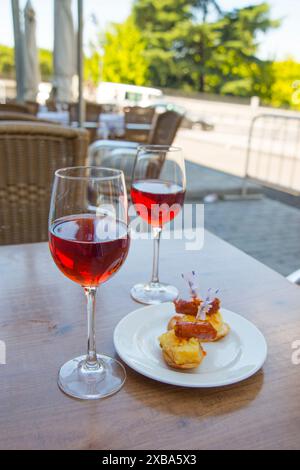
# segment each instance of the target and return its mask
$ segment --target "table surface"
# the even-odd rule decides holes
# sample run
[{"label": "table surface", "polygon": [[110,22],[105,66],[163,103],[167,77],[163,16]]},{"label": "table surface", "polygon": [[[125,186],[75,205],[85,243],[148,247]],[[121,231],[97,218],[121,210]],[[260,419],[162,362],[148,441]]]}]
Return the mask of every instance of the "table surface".
[{"label": "table surface", "polygon": [[[0,449],[191,449],[300,448],[300,409],[299,405],[300,367],[292,364],[292,342],[300,338],[300,288],[289,283],[279,275],[235,248],[206,232],[202,251],[184,251],[182,241],[163,240],[161,250],[161,278],[177,284],[181,288],[180,272],[195,269],[201,273],[204,289],[210,286],[220,286],[224,306],[243,315],[255,323],[265,335],[270,350],[265,366],[253,377],[242,383],[217,389],[189,389],[166,385],[146,378],[127,368],[128,375],[126,384],[119,393],[102,401],[85,402],[69,398],[58,389],[56,382],[58,368],[63,362],[84,352],[86,343],[85,304],[82,289],[67,279],[59,272],[50,258],[47,244],[0,247],[0,339],[7,344],[7,365],[0,365]],[[151,241],[133,241],[128,259],[118,274],[100,288],[97,307],[97,349],[115,356],[112,338],[115,325],[127,313],[138,307],[129,297],[129,288],[137,281],[146,280],[151,268]]]}]

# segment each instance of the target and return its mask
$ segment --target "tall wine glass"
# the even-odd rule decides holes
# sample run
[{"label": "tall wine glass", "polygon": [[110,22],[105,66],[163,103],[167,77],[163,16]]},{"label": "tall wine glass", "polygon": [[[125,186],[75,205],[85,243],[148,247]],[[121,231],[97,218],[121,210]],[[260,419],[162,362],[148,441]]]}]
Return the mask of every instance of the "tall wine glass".
[{"label": "tall wine glass", "polygon": [[93,399],[106,397],[118,391],[122,386],[126,377],[125,369],[119,362],[105,355],[96,353],[95,332],[95,302],[97,287],[116,273],[125,261],[129,247],[127,195],[123,173],[119,170],[91,167],[73,167],[56,170],[52,194],[49,221],[49,245],[52,256],[58,268],[70,279],[83,287],[87,300],[88,337],[87,354],[71,360],[61,367],[58,380],[59,387],[67,394],[82,399]]},{"label": "tall wine glass", "polygon": [[138,215],[151,225],[154,242],[154,253],[152,278],[149,283],[140,283],[134,286],[131,290],[132,297],[139,302],[147,304],[158,304],[162,302],[174,300],[178,295],[178,290],[173,286],[159,282],[159,249],[161,233],[165,223],[169,222],[179,213],[184,202],[186,184],[185,171],[185,165],[182,150],[178,147],[159,145],[146,145],[138,148],[134,169],[131,193],[131,197]]}]

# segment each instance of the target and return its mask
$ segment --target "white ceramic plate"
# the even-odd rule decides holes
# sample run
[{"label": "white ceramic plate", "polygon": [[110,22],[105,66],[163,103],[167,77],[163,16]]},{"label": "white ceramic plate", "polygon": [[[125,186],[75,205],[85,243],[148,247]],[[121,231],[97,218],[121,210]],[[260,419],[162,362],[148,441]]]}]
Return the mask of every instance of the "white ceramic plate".
[{"label": "white ceramic plate", "polygon": [[226,309],[221,309],[223,319],[231,326],[231,331],[224,339],[214,343],[203,343],[203,347],[207,354],[200,366],[196,369],[183,371],[177,371],[167,366],[162,357],[161,349],[157,338],[166,330],[168,321],[174,313],[174,307],[172,303],[165,303],[160,305],[154,305],[140,308],[130,313],[119,322],[114,331],[114,343],[117,353],[128,366],[147,377],[162,382],[179,386],[205,388],[223,386],[239,382],[248,378],[257,372],[265,362],[267,354],[267,346],[264,336],[253,324],[241,316]]}]

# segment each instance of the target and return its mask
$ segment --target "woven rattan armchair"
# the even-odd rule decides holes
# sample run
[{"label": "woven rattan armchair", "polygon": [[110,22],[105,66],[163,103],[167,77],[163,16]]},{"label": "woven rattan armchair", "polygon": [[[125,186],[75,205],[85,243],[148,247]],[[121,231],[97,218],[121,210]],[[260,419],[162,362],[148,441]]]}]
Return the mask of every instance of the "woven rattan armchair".
[{"label": "woven rattan armchair", "polygon": [[45,241],[48,237],[48,216],[52,182],[55,170],[64,167],[86,164],[88,141],[88,135],[86,131],[59,126],[24,122],[2,122],[0,124],[0,244],[12,244]]},{"label": "woven rattan armchair", "polygon": [[99,140],[89,145],[89,158],[88,163],[92,166],[102,166],[122,170],[124,173],[127,190],[129,196],[132,180],[133,170],[137,152],[138,143],[134,142],[113,140]]},{"label": "woven rattan armchair", "polygon": [[58,122],[42,119],[30,114],[21,113],[13,112],[4,112],[0,111],[0,121],[25,121],[39,123],[52,124],[56,125],[60,125],[60,123]]},{"label": "woven rattan armchair", "polygon": [[127,123],[128,123],[151,124],[154,116],[155,110],[154,108],[145,108],[138,106],[134,106],[130,107],[124,107],[125,121]]},{"label": "woven rattan armchair", "polygon": [[[154,108],[145,108],[138,106],[124,108],[125,122],[125,140],[138,142],[141,143],[148,143],[150,134],[154,120],[155,110]],[[129,127],[132,125],[133,129]]]},{"label": "woven rattan armchair", "polygon": [[46,104],[48,111],[55,112],[57,111],[57,106],[55,100],[51,99],[48,99],[46,102]]},{"label": "woven rattan armchair", "polygon": [[[89,102],[85,102],[85,121],[90,122],[98,122],[99,120],[99,116],[102,111],[102,105],[101,105],[97,103]],[[73,103],[69,105],[70,119],[71,122],[77,122],[78,120],[78,103]]]},{"label": "woven rattan armchair", "polygon": [[39,110],[39,103],[32,101],[26,101],[25,104],[29,111],[32,115],[37,115],[37,114]]},{"label": "woven rattan armchair", "polygon": [[155,116],[154,121],[153,129],[150,133],[149,140],[149,144],[162,145],[170,145],[173,143],[174,139],[183,119],[184,115],[178,113],[174,111],[166,111]]},{"label": "woven rattan armchair", "polygon": [[7,102],[9,103],[1,104],[0,102],[0,112],[9,112],[26,113],[30,114],[30,110],[29,109],[25,104],[21,104],[13,102]]}]

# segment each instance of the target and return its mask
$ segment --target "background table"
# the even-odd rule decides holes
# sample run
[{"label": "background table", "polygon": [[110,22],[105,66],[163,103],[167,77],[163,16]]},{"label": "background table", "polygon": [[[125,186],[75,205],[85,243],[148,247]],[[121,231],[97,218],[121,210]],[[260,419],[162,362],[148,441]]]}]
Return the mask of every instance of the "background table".
[{"label": "background table", "polygon": [[70,121],[69,112],[67,111],[39,111],[37,115],[38,118],[44,119],[52,121],[58,122],[64,125],[69,125],[69,119]]},{"label": "background table", "polygon": [[[58,368],[65,361],[84,352],[86,337],[85,305],[83,291],[59,272],[50,258],[47,244],[0,247],[0,339],[7,342],[7,365],[0,366],[0,448],[69,449],[132,449],[283,448],[300,448],[300,408],[299,403],[300,367],[291,363],[291,342],[300,338],[300,288],[290,284],[278,274],[212,235],[206,233],[204,249],[200,252],[184,251],[181,241],[163,241],[161,252],[161,278],[183,287],[178,273],[195,268],[202,274],[203,289],[212,286],[220,287],[224,306],[243,315],[254,322],[265,335],[269,346],[269,355],[263,370],[245,382],[220,389],[201,390],[179,388],[158,383],[142,376],[127,368],[128,377],[125,386],[119,393],[103,401],[83,402],[65,396],[56,385]],[[151,266],[151,252],[150,241],[134,241],[128,260],[119,273],[100,289],[97,310],[97,349],[115,356],[112,339],[113,330],[120,318],[139,306],[129,298],[129,290],[133,283],[149,279]]]},{"label": "background table", "polygon": [[101,113],[99,116],[98,136],[104,139],[111,137],[109,136],[116,137],[120,137],[124,135],[125,131],[125,115],[117,113]]}]

